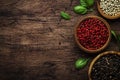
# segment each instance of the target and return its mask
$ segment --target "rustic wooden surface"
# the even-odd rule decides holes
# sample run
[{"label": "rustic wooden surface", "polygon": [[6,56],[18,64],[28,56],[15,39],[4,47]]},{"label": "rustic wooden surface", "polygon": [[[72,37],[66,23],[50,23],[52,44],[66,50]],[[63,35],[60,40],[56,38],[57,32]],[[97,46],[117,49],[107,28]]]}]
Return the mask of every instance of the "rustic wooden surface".
[{"label": "rustic wooden surface", "polygon": [[[74,25],[76,24],[77,20],[85,16],[92,15],[96,15],[100,16],[96,8],[96,3],[94,6],[94,11],[92,12],[88,12],[88,14],[84,15],[80,15],[76,14],[72,11],[74,6],[78,4],[79,4],[79,0],[0,0],[0,80],[88,80],[88,76],[87,73],[89,65],[89,64],[84,68],[80,70],[76,70],[74,66],[74,62],[80,57],[91,58],[91,60],[97,55],[90,55],[80,50],[76,44],[74,38]],[[120,19],[116,19],[118,20],[107,20],[111,26],[111,29],[116,30],[118,34],[119,33],[120,27]],[[116,43],[117,42],[112,39],[109,46],[103,51],[114,50],[118,51],[118,48]],[[60,11],[65,11],[71,14],[71,20],[66,21],[66,20],[61,19],[60,15]]]}]

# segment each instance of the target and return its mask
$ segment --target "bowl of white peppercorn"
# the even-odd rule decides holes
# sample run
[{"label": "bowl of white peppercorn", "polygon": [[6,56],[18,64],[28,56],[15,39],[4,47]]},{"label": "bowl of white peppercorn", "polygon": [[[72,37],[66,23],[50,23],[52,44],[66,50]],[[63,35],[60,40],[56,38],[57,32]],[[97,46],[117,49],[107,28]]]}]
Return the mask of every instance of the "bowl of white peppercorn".
[{"label": "bowl of white peppercorn", "polygon": [[98,0],[97,2],[97,6],[98,10],[102,16],[108,19],[115,19],[120,18],[120,0]]}]

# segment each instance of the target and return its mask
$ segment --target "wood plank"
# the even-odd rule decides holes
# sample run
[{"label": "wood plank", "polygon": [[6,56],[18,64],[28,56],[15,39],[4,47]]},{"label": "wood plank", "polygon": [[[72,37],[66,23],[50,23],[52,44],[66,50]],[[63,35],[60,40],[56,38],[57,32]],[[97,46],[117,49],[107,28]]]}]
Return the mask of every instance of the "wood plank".
[{"label": "wood plank", "polygon": [[[88,12],[88,14],[84,15],[80,15],[76,14],[72,11],[74,6],[78,4],[79,4],[79,0],[18,0],[1,0],[0,3],[0,80],[81,80],[88,80],[87,71],[88,71],[89,63],[84,69],[78,70],[76,70],[74,66],[74,62],[80,57],[91,58],[91,59],[97,55],[90,55],[80,50],[76,44],[74,38],[74,26],[79,18],[90,15],[96,15],[100,16],[101,15],[97,12],[96,5],[95,3],[94,8],[94,12]],[[112,20],[107,20],[110,24],[112,29],[117,31],[117,33],[119,33],[120,19],[117,19],[117,20],[110,21]],[[61,19],[60,15],[60,11],[65,11],[71,14],[72,19],[68,21]],[[107,49],[103,51],[110,50],[117,50],[118,52],[118,48],[115,41],[113,39]]]}]

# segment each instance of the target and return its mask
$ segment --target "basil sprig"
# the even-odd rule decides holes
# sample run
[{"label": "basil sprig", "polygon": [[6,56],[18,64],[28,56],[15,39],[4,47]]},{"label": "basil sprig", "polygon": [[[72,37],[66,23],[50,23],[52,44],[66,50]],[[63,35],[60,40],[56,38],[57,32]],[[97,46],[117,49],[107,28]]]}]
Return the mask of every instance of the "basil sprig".
[{"label": "basil sprig", "polygon": [[[73,9],[75,13],[80,14],[85,14],[89,11],[94,11],[87,8],[91,7],[94,3],[94,0],[79,0],[80,2],[81,3],[73,8]],[[62,11],[60,14],[63,19],[68,20],[70,19],[70,15],[67,13]]]},{"label": "basil sprig", "polygon": [[90,7],[94,4],[94,0],[80,0],[80,5],[84,7]]},{"label": "basil sprig", "polygon": [[80,0],[80,5],[84,7],[87,7],[87,2],[86,4],[85,0]]},{"label": "basil sprig", "polygon": [[76,69],[80,69],[84,68],[87,64],[89,59],[81,58],[79,58],[75,63],[75,67]]},{"label": "basil sprig", "polygon": [[60,14],[63,19],[69,20],[70,19],[70,15],[68,13],[61,11],[61,13]]},{"label": "basil sprig", "polygon": [[75,6],[74,8],[74,12],[80,14],[84,14],[88,11],[87,10],[85,7],[81,6]]},{"label": "basil sprig", "polygon": [[112,35],[114,36],[117,41],[117,36],[115,32],[116,31],[111,30]]},{"label": "basil sprig", "polygon": [[92,6],[94,4],[94,0],[83,0],[86,2],[87,6],[88,7]]},{"label": "basil sprig", "polygon": [[94,0],[80,0],[80,5],[74,7],[74,12],[80,14],[84,14],[88,12],[86,11],[90,11],[86,9],[88,8],[94,4]]}]

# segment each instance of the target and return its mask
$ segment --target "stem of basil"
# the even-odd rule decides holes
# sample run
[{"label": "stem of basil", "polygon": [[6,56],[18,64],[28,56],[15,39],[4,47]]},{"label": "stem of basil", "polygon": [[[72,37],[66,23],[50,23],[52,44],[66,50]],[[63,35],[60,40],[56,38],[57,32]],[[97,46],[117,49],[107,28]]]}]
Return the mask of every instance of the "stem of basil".
[{"label": "stem of basil", "polygon": [[114,36],[117,41],[118,46],[119,48],[119,52],[120,50],[120,34],[117,35],[115,31],[111,30],[112,35]]},{"label": "stem of basil", "polygon": [[120,50],[120,34],[117,35],[118,40],[117,40],[119,48],[119,52]]},{"label": "stem of basil", "polygon": [[117,36],[115,32],[116,31],[111,30],[112,35],[116,38],[117,41]]}]

